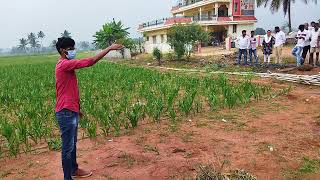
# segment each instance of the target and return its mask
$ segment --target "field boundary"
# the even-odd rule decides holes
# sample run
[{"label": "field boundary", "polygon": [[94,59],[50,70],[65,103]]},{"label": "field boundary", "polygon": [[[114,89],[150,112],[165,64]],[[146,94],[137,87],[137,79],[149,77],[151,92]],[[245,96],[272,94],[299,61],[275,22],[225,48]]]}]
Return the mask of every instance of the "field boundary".
[{"label": "field boundary", "polygon": [[273,78],[282,81],[284,81],[296,83],[308,85],[320,86],[320,74],[314,75],[300,75],[281,73],[273,73],[269,71],[268,72],[268,73],[245,72],[233,72],[215,71],[211,71],[209,72],[205,70],[191,69],[170,68],[169,67],[149,66],[148,67],[152,68],[169,70],[171,71],[190,72],[206,73],[213,74],[223,74],[232,75],[249,76],[251,75],[263,78]]}]

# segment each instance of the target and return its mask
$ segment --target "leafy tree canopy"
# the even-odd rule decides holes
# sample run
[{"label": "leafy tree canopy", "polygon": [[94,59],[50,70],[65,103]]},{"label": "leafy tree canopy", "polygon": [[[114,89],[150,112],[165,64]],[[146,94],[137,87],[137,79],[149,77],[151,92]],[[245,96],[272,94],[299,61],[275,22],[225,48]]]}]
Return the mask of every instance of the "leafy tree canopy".
[{"label": "leafy tree canopy", "polygon": [[178,59],[181,59],[185,54],[188,59],[191,56],[192,48],[199,43],[208,41],[209,37],[208,33],[199,25],[195,24],[189,24],[185,25],[179,24],[175,25],[168,30],[168,42],[174,50],[175,54],[176,54]]},{"label": "leafy tree canopy", "polygon": [[124,27],[124,26],[121,21],[116,22],[116,21],[113,20],[112,22],[104,24],[102,27],[102,29],[95,33],[94,38],[94,43],[98,48],[103,49],[109,46],[114,43],[120,43],[129,48],[133,42],[128,36],[129,36],[128,28]]}]

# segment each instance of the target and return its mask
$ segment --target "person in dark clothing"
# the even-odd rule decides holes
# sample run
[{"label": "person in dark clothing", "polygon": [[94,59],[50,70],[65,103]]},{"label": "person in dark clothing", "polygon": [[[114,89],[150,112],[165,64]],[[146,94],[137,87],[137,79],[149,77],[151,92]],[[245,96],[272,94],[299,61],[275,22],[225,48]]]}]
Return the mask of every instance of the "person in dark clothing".
[{"label": "person in dark clothing", "polygon": [[310,52],[310,48],[311,36],[309,29],[309,24],[307,23],[305,23],[304,26],[306,34],[305,42],[304,45],[303,49],[302,56],[303,59],[301,63],[303,64],[301,65],[303,65],[306,59],[308,52]]}]

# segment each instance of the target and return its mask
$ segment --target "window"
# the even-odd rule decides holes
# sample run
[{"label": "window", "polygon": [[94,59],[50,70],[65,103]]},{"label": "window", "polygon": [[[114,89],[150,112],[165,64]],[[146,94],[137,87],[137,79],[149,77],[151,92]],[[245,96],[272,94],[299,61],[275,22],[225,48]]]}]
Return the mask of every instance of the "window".
[{"label": "window", "polygon": [[164,43],[165,41],[164,35],[162,33],[161,38],[161,43]]},{"label": "window", "polygon": [[236,33],[237,31],[237,24],[233,24],[233,33]]},{"label": "window", "polygon": [[153,38],[153,44],[156,44],[157,43],[156,36],[151,37]]},{"label": "window", "polygon": [[237,1],[234,5],[234,12],[237,12],[238,10],[238,5]]}]

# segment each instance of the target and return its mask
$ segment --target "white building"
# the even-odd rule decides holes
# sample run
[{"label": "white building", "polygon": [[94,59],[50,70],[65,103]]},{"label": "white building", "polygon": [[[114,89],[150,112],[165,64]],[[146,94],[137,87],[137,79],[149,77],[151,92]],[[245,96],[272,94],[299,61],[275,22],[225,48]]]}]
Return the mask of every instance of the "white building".
[{"label": "white building", "polygon": [[[252,29],[254,31],[254,26],[257,21],[254,14],[255,0],[182,0],[179,4],[171,9],[173,17],[156,20],[139,25],[138,31],[142,33],[145,41],[144,46],[146,52],[151,53],[155,47],[159,48],[162,52],[167,52],[171,50],[171,48],[167,42],[167,30],[175,24],[179,23],[183,24],[188,23],[199,23],[210,35],[210,42],[219,43],[226,43],[226,47],[230,47],[232,39],[233,39],[240,35],[242,30],[247,30],[248,35]],[[209,44],[202,44],[202,46],[206,46]]]}]

